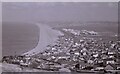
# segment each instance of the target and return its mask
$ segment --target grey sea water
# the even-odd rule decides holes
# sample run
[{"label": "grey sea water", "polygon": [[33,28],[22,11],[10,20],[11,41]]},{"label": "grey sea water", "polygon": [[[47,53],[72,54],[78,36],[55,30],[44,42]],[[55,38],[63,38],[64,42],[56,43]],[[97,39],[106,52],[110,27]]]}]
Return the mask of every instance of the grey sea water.
[{"label": "grey sea water", "polygon": [[18,55],[26,52],[34,48],[34,46],[35,48],[38,42],[39,29],[36,25],[30,24],[28,24],[24,23],[26,24],[21,23],[23,24],[19,23],[3,23],[2,30],[2,53],[3,57],[5,55],[16,55],[14,54]]}]

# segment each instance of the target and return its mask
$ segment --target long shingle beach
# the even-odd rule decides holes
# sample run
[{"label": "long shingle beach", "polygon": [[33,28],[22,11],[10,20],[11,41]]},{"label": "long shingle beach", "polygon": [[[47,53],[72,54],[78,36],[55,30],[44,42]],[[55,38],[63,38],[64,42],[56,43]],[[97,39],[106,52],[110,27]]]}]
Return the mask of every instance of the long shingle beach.
[{"label": "long shingle beach", "polygon": [[45,50],[47,45],[52,44],[55,42],[58,37],[59,36],[63,34],[59,31],[55,30],[54,30],[50,27],[46,25],[38,23],[36,25],[39,27],[40,31],[39,36],[39,40],[37,46],[33,49],[23,54],[31,55],[30,56],[38,53],[44,50]]},{"label": "long shingle beach", "polygon": [[24,53],[25,54],[27,53],[25,52],[33,54],[31,53],[35,52],[34,53],[38,52],[37,53],[45,49],[45,47],[49,44],[53,43],[58,37],[59,34],[60,36],[60,32],[52,29],[52,28],[47,25],[41,24],[39,24],[35,25],[37,24],[19,23],[5,23],[7,22],[3,23],[3,37],[2,35],[3,39],[2,38],[3,45],[2,43],[3,47],[2,51],[3,55],[2,53],[3,56],[8,55],[19,55]]}]

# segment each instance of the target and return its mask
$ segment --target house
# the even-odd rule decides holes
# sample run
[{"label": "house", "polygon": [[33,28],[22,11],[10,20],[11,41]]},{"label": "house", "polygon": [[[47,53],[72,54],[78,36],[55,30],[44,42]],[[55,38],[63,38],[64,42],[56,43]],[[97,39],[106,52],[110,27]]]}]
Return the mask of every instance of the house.
[{"label": "house", "polygon": [[57,57],[55,61],[55,62],[64,63],[62,64],[69,63],[68,58],[70,57],[64,56],[59,56],[61,57]]},{"label": "house", "polygon": [[114,58],[108,58],[103,60],[107,63],[105,64],[115,64],[116,62],[115,63],[116,59]]},{"label": "house", "polygon": [[97,58],[98,56],[98,54],[94,54],[93,57]]},{"label": "house", "polygon": [[95,67],[91,66],[87,66],[82,69],[84,70],[91,70]]},{"label": "house", "polygon": [[73,53],[76,55],[80,55],[80,53],[78,52]]},{"label": "house", "polygon": [[104,70],[104,67],[96,67],[95,70],[99,71]]},{"label": "house", "polygon": [[108,55],[115,55],[115,52],[110,51],[109,50]]},{"label": "house", "polygon": [[113,60],[110,60],[106,61],[106,64],[115,64],[115,61]]},{"label": "house", "polygon": [[105,68],[105,70],[115,70],[116,68],[116,66],[112,64],[108,64]]},{"label": "house", "polygon": [[120,64],[118,63],[116,64],[114,65],[116,65],[116,69],[119,70],[120,70]]},{"label": "house", "polygon": [[89,65],[90,64],[94,63],[94,61],[92,60],[88,60]]}]

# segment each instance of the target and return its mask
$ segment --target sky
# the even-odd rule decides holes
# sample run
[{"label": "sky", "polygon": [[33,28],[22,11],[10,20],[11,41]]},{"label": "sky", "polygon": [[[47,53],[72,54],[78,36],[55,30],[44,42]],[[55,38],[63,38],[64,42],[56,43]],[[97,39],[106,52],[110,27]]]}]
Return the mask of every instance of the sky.
[{"label": "sky", "polygon": [[117,21],[118,19],[118,3],[112,2],[3,2],[2,5],[2,20],[6,22],[6,21],[9,22],[40,22],[38,21],[54,22],[58,21],[61,22],[67,22],[71,21],[75,22],[82,21]]}]

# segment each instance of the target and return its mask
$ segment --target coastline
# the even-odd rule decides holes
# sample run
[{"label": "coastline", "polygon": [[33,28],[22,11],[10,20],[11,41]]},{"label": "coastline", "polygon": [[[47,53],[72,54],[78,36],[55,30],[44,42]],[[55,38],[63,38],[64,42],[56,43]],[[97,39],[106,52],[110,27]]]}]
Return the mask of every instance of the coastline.
[{"label": "coastline", "polygon": [[45,50],[47,45],[52,44],[58,39],[58,36],[63,35],[61,32],[53,29],[49,26],[44,24],[37,23],[36,25],[38,26],[40,30],[39,35],[39,40],[36,47],[33,49],[29,51],[22,54],[22,55],[26,55],[31,56],[39,53]]}]

